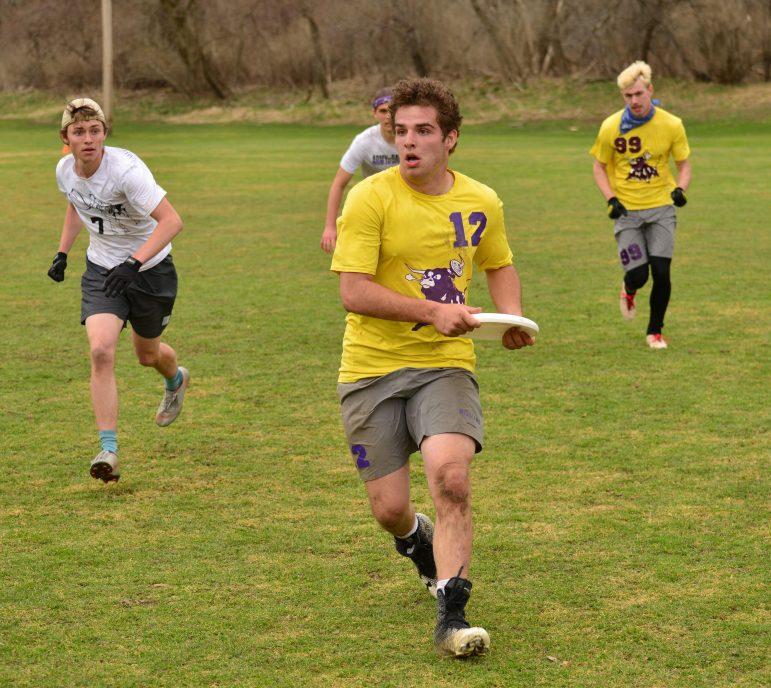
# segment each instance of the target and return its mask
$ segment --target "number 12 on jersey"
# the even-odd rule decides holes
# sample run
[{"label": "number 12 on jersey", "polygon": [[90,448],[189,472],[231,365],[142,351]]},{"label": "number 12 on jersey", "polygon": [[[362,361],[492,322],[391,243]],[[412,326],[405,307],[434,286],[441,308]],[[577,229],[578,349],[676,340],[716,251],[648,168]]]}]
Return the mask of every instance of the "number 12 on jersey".
[{"label": "number 12 on jersey", "polygon": [[[470,213],[468,219],[468,224],[477,227],[471,237],[471,245],[476,246],[480,243],[481,237],[487,223],[486,215],[482,212],[477,211]],[[458,248],[468,246],[465,229],[461,212],[454,212],[449,215],[450,220],[453,224],[456,238],[453,247]]]}]

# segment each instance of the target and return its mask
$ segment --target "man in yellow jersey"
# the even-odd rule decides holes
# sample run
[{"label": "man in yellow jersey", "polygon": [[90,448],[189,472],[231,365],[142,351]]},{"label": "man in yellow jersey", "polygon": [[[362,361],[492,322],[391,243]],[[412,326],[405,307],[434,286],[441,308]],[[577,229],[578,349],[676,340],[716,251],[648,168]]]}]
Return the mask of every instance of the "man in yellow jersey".
[{"label": "man in yellow jersey", "polygon": [[[590,153],[594,156],[593,174],[597,185],[607,201],[609,217],[615,221],[615,234],[621,263],[625,273],[620,296],[620,307],[623,318],[630,320],[636,315],[635,294],[648,280],[649,266],[653,282],[650,298],[650,315],[646,338],[647,344],[654,349],[666,349],[668,343],[661,337],[665,314],[671,293],[670,266],[673,254],[676,219],[674,206],[681,207],[687,203],[685,193],[691,181],[690,151],[684,127],[680,119],[660,108],[652,98],[651,68],[644,62],[637,61],[625,69],[616,79],[627,107],[607,118],[602,124]],[[669,156],[674,159],[677,172],[674,180],[670,172]]]},{"label": "man in yellow jersey", "polygon": [[[493,190],[447,167],[457,142],[462,119],[455,96],[439,81],[415,78],[396,85],[390,107],[400,165],[363,180],[351,190],[338,223],[338,238],[331,269],[339,274],[341,299],[348,312],[338,387],[343,421],[352,457],[366,488],[374,518],[394,537],[397,551],[413,561],[423,582],[437,599],[437,618],[434,640],[438,652],[454,656],[481,654],[489,649],[489,635],[482,627],[471,627],[464,615],[471,588],[469,578],[472,538],[469,468],[474,454],[482,449],[483,425],[472,342],[465,335],[480,325],[472,315],[482,310],[468,305],[473,266],[485,272],[492,300],[500,312],[521,315],[520,284],[506,236],[501,201]],[[420,449],[436,516],[436,526],[427,516],[417,513],[410,499],[409,455]],[[535,343],[529,335],[513,327],[505,333],[501,343],[510,350]]]}]

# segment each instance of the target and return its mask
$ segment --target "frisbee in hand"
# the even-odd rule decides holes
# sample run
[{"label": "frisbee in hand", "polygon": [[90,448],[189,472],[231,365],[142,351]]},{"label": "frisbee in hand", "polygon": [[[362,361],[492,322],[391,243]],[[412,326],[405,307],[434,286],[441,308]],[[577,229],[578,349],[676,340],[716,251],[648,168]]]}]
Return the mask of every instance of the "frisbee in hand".
[{"label": "frisbee in hand", "polygon": [[489,340],[500,341],[505,332],[511,328],[516,327],[533,337],[539,332],[539,327],[536,322],[525,317],[510,314],[500,313],[477,313],[471,315],[482,323],[482,326],[469,332],[465,336],[477,340]]}]

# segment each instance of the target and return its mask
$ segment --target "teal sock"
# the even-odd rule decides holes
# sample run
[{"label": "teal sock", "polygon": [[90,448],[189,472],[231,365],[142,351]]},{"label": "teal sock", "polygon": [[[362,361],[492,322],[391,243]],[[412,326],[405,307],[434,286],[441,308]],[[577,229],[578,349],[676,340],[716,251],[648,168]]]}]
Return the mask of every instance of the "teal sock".
[{"label": "teal sock", "polygon": [[177,372],[173,377],[165,378],[165,385],[167,390],[173,391],[179,388],[183,380],[183,376],[179,368]]},{"label": "teal sock", "polygon": [[103,430],[99,432],[99,438],[102,451],[109,451],[117,454],[117,430]]}]

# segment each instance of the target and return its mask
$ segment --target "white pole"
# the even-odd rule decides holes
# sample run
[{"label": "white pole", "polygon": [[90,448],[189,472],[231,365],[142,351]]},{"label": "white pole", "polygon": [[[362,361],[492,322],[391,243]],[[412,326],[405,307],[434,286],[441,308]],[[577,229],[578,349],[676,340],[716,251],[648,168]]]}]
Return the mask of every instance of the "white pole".
[{"label": "white pole", "polygon": [[113,96],[113,46],[112,23],[112,0],[102,0],[102,59],[102,105],[108,124],[112,126],[112,120],[113,108],[112,104]]}]

